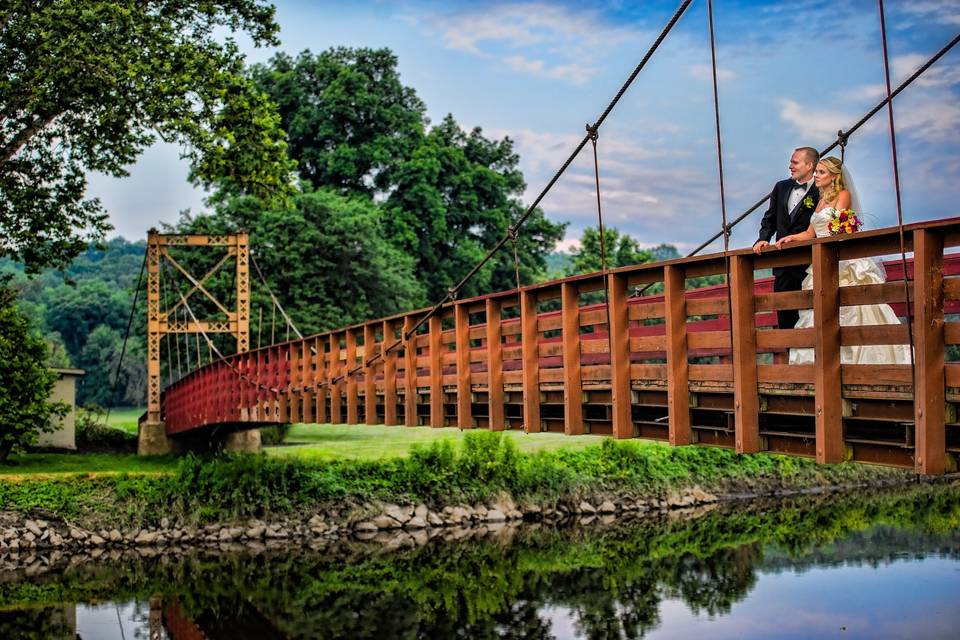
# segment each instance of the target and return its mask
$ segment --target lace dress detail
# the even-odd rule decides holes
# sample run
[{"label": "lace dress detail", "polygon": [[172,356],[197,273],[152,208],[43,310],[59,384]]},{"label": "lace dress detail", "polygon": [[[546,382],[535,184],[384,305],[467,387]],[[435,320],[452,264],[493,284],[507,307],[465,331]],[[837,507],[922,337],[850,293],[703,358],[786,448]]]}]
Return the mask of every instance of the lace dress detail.
[{"label": "lace dress detail", "polygon": [[[859,346],[841,346],[841,364],[910,364],[910,353],[907,345],[863,345]],[[868,258],[839,261],[839,286],[878,284],[886,283],[886,273],[880,261]],[[840,307],[840,326],[865,326],[899,324],[899,319],[888,304],[846,306]],[[811,223],[818,238],[830,236],[829,223],[835,209],[828,207],[812,215]],[[809,348],[790,349],[789,364],[814,364],[814,349]],[[813,309],[800,310],[796,328],[812,328],[814,324]],[[808,267],[807,274],[802,284],[802,289],[811,290],[813,285],[812,267]]]}]

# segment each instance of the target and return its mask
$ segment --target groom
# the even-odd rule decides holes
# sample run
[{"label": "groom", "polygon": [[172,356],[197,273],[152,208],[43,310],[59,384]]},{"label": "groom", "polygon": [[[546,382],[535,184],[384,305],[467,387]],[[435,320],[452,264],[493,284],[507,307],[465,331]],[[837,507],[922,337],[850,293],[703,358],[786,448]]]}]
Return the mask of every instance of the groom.
[{"label": "groom", "polygon": [[[769,197],[769,207],[761,221],[759,238],[753,246],[753,251],[759,255],[775,233],[778,239],[807,229],[820,194],[814,183],[813,172],[820,158],[817,150],[810,147],[799,147],[793,153],[788,164],[791,178],[776,183]],[[806,275],[807,265],[773,268],[775,292],[800,290],[802,282]],[[796,325],[799,315],[798,310],[781,310],[777,312],[779,329],[791,329]]]}]

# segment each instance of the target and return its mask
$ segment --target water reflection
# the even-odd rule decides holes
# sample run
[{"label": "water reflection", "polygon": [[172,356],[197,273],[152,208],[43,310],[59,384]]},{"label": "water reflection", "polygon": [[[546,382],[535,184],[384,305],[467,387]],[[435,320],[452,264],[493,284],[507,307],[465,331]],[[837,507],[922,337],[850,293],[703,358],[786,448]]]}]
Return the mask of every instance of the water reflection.
[{"label": "water reflection", "polygon": [[960,487],[922,486],[869,495],[804,498],[715,511],[693,518],[650,518],[622,526],[571,528],[505,527],[480,539],[433,540],[417,548],[391,552],[378,544],[340,543],[324,549],[144,556],[132,552],[114,561],[62,562],[4,574],[0,586],[0,638],[218,638],[269,640],[273,638],[510,638],[771,637],[809,637],[813,635],[951,637],[960,621],[955,605],[960,599]]}]

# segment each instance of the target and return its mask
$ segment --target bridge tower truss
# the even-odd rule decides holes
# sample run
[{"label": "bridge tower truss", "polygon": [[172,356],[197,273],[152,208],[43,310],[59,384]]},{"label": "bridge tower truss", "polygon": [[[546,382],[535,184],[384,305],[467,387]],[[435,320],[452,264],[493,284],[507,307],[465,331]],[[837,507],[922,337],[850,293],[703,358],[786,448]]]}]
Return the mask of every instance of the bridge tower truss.
[{"label": "bridge tower truss", "polygon": [[[147,348],[148,400],[147,423],[161,423],[161,342],[167,334],[227,333],[235,336],[237,353],[249,351],[250,299],[248,233],[222,235],[193,235],[163,234],[151,229],[148,233],[147,260],[148,279],[147,290],[148,341]],[[172,248],[207,248],[226,247],[226,254],[200,278],[195,277],[171,253]],[[218,299],[203,285],[218,271],[233,257],[235,264],[235,306],[230,308]],[[162,266],[165,263],[191,283],[190,289],[167,308],[162,308],[161,289]],[[177,311],[186,305],[189,298],[199,292],[226,316],[226,320],[197,318],[177,319]]]}]

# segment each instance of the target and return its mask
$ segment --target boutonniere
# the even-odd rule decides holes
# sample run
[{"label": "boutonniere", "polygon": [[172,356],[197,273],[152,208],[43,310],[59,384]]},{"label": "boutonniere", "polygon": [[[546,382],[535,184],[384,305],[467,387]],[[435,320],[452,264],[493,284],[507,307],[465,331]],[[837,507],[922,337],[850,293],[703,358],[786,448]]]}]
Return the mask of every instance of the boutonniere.
[{"label": "boutonniere", "polygon": [[811,196],[807,196],[803,201],[804,206],[807,208],[812,208],[816,205],[815,204]]}]

